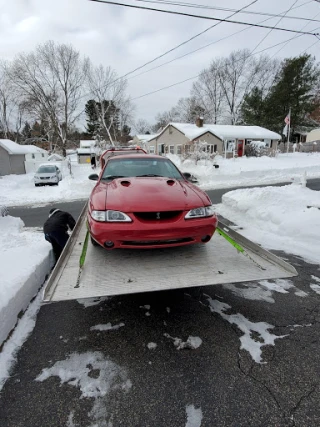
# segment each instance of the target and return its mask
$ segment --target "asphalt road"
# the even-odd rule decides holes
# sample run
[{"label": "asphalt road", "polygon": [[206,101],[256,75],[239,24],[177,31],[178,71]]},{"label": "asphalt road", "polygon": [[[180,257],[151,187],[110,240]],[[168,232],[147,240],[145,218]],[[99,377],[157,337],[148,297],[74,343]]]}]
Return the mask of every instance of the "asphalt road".
[{"label": "asphalt road", "polygon": [[[320,296],[310,288],[310,283],[316,283],[312,276],[320,277],[319,265],[311,265],[298,258],[277,252],[298,269],[299,276],[290,280],[292,287],[283,292],[273,292],[254,283],[237,285],[235,289],[231,287],[216,286],[114,297],[86,307],[79,301],[63,302],[42,306],[33,331],[18,353],[15,367],[0,396],[0,427],[6,427],[187,427],[200,427],[195,421],[187,423],[187,406],[192,405],[202,411],[201,427],[275,426],[308,427],[320,427]],[[257,345],[268,342],[268,332],[278,337],[272,345],[262,346],[262,363],[255,362],[248,351],[244,350],[245,341],[240,341],[247,327],[253,330],[251,337]],[[172,337],[186,341],[189,336],[200,337],[203,343],[196,349],[176,349]],[[53,368],[58,361],[65,361],[58,369],[65,383],[56,375],[41,382],[36,380],[44,368]],[[39,208],[30,210],[38,217],[32,225],[41,226],[48,210],[47,206],[39,214]],[[90,328],[109,323],[113,325],[125,324],[118,329],[101,331]],[[225,309],[223,315],[210,311],[210,298]],[[82,208],[80,203],[74,206],[74,216]],[[156,349],[148,349],[147,344],[152,342],[157,344]],[[71,211],[71,205],[60,204],[61,208]],[[22,217],[31,226],[32,212],[29,217]],[[101,357],[101,363],[97,365],[92,356]],[[77,382],[79,371],[84,373],[81,381]],[[217,193],[210,193],[214,204]],[[97,399],[89,396],[96,393],[100,394]],[[242,320],[242,330],[236,323]],[[88,357],[83,365],[81,357]],[[19,212],[10,208],[10,214]],[[105,380],[98,384],[95,379]]]}]

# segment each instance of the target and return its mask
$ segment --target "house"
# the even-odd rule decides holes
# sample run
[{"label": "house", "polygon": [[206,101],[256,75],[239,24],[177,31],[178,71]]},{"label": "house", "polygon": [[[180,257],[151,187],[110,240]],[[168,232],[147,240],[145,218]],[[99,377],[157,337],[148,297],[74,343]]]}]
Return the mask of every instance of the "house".
[{"label": "house", "polygon": [[78,163],[83,164],[90,164],[91,158],[94,155],[98,157],[98,155],[100,152],[96,146],[96,141],[94,140],[80,140],[80,148],[77,149]]},{"label": "house", "polygon": [[313,130],[307,134],[306,142],[309,142],[320,141],[320,128],[318,128]]},{"label": "house", "polygon": [[37,163],[41,163],[46,161],[48,156],[48,152],[47,151],[33,145],[20,145],[13,141],[6,139],[0,139],[0,176],[11,174],[24,174],[30,172],[31,166]]},{"label": "house", "polygon": [[132,143],[134,145],[138,145],[142,147],[142,148],[147,147],[149,141],[155,138],[158,134],[141,134],[134,136],[133,140],[129,142]]},{"label": "house", "polygon": [[232,156],[234,151],[239,157],[245,154],[245,146],[253,141],[263,141],[270,150],[276,148],[279,140],[281,140],[281,135],[258,126],[215,125],[211,124],[203,124],[203,121],[200,117],[195,124],[187,123],[170,123],[157,135],[149,140],[146,145],[150,153],[162,154],[167,152],[173,154],[182,155],[193,150],[194,144],[204,141],[207,145],[207,152],[214,153],[224,154],[227,156]]}]

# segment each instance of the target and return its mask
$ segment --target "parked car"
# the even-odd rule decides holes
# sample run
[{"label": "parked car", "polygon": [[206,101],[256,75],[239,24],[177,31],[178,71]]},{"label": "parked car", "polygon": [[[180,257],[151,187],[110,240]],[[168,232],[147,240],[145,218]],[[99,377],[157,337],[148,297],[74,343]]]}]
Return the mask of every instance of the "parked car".
[{"label": "parked car", "polygon": [[145,150],[140,147],[136,146],[138,147],[112,147],[101,154],[100,161],[101,168],[102,170],[108,158],[120,155],[133,154],[149,154]]},{"label": "parked car", "polygon": [[87,221],[92,243],[108,249],[119,248],[158,248],[178,246],[209,242],[216,229],[218,220],[208,195],[188,180],[189,174],[183,174],[168,158],[155,155],[144,155],[136,154],[116,156],[108,159],[104,169],[100,174],[90,174],[89,179],[98,181],[90,196],[87,217]]},{"label": "parked car", "polygon": [[50,164],[44,164],[40,165],[34,176],[34,180],[35,186],[50,185],[58,185],[61,180],[62,180],[62,174],[58,166]]}]

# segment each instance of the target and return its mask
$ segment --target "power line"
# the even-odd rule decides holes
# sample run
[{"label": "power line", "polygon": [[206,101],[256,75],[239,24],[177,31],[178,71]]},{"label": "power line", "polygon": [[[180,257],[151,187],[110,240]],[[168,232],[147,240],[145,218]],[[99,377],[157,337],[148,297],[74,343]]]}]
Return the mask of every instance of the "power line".
[{"label": "power line", "polygon": [[[161,91],[164,90],[168,89],[186,82],[197,78],[200,77],[201,73],[200,73],[195,76],[186,79],[175,83],[165,87],[157,89],[157,90],[141,95],[132,99],[132,101],[142,98]],[[279,45],[287,42],[288,41],[283,41],[254,53],[250,54],[248,57],[262,53]],[[291,38],[294,39],[301,37],[301,35],[298,35]],[[312,46],[320,41],[320,40],[317,40]],[[317,29],[320,28],[319,26]]]},{"label": "power line", "polygon": [[[171,63],[175,61],[183,58],[199,51],[206,48],[219,42],[227,39],[235,35],[248,30],[251,29],[247,27],[243,29],[242,29],[224,37],[209,43],[185,54],[184,54],[157,66],[150,68],[150,69],[129,78],[134,78],[142,75],[154,70],[162,67]],[[292,8],[291,10],[299,8],[303,6],[308,3],[312,2],[314,0],[312,0]],[[290,41],[294,39],[303,36],[300,34],[289,39],[288,41]],[[265,22],[271,19],[272,18],[268,18],[261,21],[259,22],[261,23]],[[290,9],[286,10],[286,11],[282,12],[283,14],[288,13]],[[281,42],[276,45],[276,46],[284,43],[286,42]],[[126,74],[126,76],[129,74],[133,73],[134,71],[131,72]],[[139,68],[142,68],[148,64],[143,64],[145,65]],[[317,31],[319,27],[314,30],[313,31]],[[158,56],[155,60],[160,58]]]},{"label": "power line", "polygon": [[[150,64],[163,57],[177,49],[182,46],[186,44],[215,27],[221,24],[221,22],[219,22],[207,28],[203,31],[186,40],[173,48],[156,57],[131,71],[122,76],[122,78],[127,77],[128,75],[133,73],[141,69]],[[257,2],[257,0],[254,0],[249,4],[243,7],[231,15],[228,16],[228,18],[235,15],[240,11],[251,6],[253,4]]]},{"label": "power line", "polygon": [[[263,42],[272,32],[275,28],[282,20],[285,16],[281,16],[275,25],[260,41],[251,52],[251,55]],[[295,1],[287,12],[289,12],[296,4],[299,0],[295,0]]]},{"label": "power line", "polygon": [[[232,12],[236,12],[235,9],[204,5],[200,5],[189,3],[175,1],[161,0],[135,0],[133,1],[148,3],[163,4],[181,7],[186,7],[200,9],[215,10],[219,11]],[[253,11],[238,12],[240,13],[256,15],[274,17],[278,17],[282,14],[275,14],[263,12]],[[285,16],[286,19],[305,20],[315,22],[319,22],[319,20],[295,16],[289,16]],[[309,1],[313,2],[314,0]]]},{"label": "power line", "polygon": [[89,0],[89,1],[112,5],[127,7],[136,9],[152,11],[176,15],[196,18],[201,19],[210,20],[229,23],[240,25],[244,25],[254,27],[272,29],[279,31],[289,32],[308,35],[312,35],[316,36],[320,34],[316,34],[308,32],[304,32],[285,28],[279,28],[281,27],[274,28],[270,26],[239,21],[235,21],[227,19],[223,19],[205,16],[185,13],[176,11],[172,11],[159,9],[147,7],[143,7],[135,5],[132,5],[105,0]]},{"label": "power line", "polygon": [[[271,59],[277,55],[278,55],[279,52],[285,48],[292,39],[289,39],[276,53],[271,56]],[[302,30],[306,28],[309,24],[309,23],[305,24],[301,29]],[[316,42],[314,43],[310,46],[311,48],[314,44],[318,43]],[[316,18],[319,14],[320,16],[320,12],[315,16]],[[303,53],[305,53],[305,51],[309,49],[308,47]]]}]

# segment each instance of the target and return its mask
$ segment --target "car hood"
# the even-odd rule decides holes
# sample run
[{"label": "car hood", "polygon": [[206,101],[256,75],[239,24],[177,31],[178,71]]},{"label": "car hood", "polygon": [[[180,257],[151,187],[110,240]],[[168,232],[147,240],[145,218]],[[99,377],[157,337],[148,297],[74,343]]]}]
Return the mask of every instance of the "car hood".
[{"label": "car hood", "polygon": [[149,178],[122,178],[116,179],[109,183],[100,182],[94,189],[90,198],[90,208],[96,210],[101,210],[110,209],[128,212],[133,212],[175,210],[189,210],[196,207],[202,206],[206,206],[211,204],[209,197],[201,190],[189,182],[162,177]]}]

